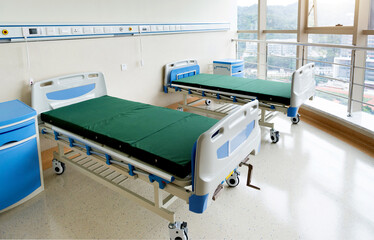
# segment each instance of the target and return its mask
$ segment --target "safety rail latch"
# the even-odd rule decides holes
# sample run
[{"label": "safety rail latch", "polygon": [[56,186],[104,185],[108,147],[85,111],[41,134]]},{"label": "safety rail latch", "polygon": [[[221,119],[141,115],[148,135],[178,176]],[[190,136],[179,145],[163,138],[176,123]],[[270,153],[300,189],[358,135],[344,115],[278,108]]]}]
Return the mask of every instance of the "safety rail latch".
[{"label": "safety rail latch", "polygon": [[[156,181],[159,183],[159,187],[160,189],[164,189],[166,185],[166,184],[171,183],[171,182],[155,175],[151,174],[150,173],[149,178],[149,179],[152,184],[155,180]],[[174,178],[173,176],[171,180],[172,180],[173,182]]]}]

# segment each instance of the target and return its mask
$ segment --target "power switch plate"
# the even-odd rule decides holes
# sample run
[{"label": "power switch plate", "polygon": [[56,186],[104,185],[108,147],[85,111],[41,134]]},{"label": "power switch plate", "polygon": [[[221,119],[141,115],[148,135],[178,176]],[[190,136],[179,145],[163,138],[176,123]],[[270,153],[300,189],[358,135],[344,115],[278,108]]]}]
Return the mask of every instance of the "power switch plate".
[{"label": "power switch plate", "polygon": [[125,64],[121,64],[121,69],[122,71],[126,71],[127,69],[127,65]]}]

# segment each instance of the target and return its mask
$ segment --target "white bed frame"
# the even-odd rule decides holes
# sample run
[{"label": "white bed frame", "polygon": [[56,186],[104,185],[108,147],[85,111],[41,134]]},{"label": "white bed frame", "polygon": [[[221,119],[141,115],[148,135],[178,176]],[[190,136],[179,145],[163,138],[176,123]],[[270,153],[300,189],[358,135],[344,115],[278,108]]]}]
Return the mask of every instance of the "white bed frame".
[{"label": "white bed frame", "polygon": [[[204,114],[212,114],[220,118],[225,116],[233,111],[240,105],[245,104],[256,99],[256,96],[249,96],[240,94],[186,86],[172,83],[171,78],[171,71],[176,70],[181,71],[177,76],[189,73],[191,75],[199,74],[199,69],[197,60],[182,60],[165,65],[164,82],[164,93],[171,93],[176,92],[184,94],[184,100],[182,104],[179,104],[180,109],[189,109]],[[315,67],[314,63],[310,63],[298,69],[292,74],[291,89],[291,101],[290,105],[286,105],[274,102],[266,101],[262,101],[258,104],[261,110],[261,117],[259,121],[260,125],[271,128],[270,131],[270,135],[272,142],[276,143],[279,139],[279,132],[274,130],[274,123],[269,121],[274,117],[276,112],[281,112],[288,115],[294,124],[297,124],[300,120],[298,112],[298,108],[308,99],[312,99],[315,93],[314,67]],[[195,107],[202,99],[205,100],[206,105],[210,105],[211,100],[218,104],[219,108],[213,109],[209,107]],[[189,103],[186,99],[191,96],[200,98],[200,99]],[[191,67],[195,67],[195,69],[191,71]],[[182,70],[186,68],[186,73]]]},{"label": "white bed frame", "polygon": [[[217,194],[223,187],[222,182],[226,179],[234,180],[238,177],[236,169],[238,165],[245,164],[248,160],[247,156],[258,152],[260,146],[261,136],[258,121],[258,101],[253,101],[237,109],[225,117],[198,138],[196,146],[195,162],[193,176],[182,179],[176,177],[169,173],[154,167],[126,154],[94,141],[85,138],[47,123],[40,123],[39,128],[42,136],[48,139],[55,140],[58,145],[58,152],[54,153],[53,166],[57,174],[62,174],[65,168],[65,163],[76,168],[81,172],[110,188],[131,199],[169,221],[170,235],[186,239],[187,229],[185,225],[175,221],[175,214],[166,208],[176,199],[180,198],[188,203],[192,212],[202,213],[211,202],[217,198]],[[32,105],[38,114],[46,111],[93,98],[102,96],[106,94],[105,83],[103,74],[98,72],[91,72],[60,77],[34,83],[32,91]],[[124,187],[123,183],[129,179],[140,179],[153,185],[154,199],[152,201]],[[160,189],[169,194],[163,199]],[[89,86],[96,86],[89,91]],[[246,185],[250,185],[249,177]],[[249,171],[253,168],[249,164]]]}]

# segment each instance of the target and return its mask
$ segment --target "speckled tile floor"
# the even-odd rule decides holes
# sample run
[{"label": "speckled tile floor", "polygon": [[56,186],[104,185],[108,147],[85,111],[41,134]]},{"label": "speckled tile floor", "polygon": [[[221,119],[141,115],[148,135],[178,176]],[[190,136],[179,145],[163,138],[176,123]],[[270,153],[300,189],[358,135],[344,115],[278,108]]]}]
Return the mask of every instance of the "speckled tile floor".
[{"label": "speckled tile floor", "polygon": [[[245,186],[246,176],[246,168],[241,168],[241,184],[235,188],[225,188],[219,198],[201,215],[189,212],[187,204],[178,199],[169,209],[176,211],[177,220],[188,221],[190,239],[358,239],[374,239],[374,159],[349,145],[303,122],[291,126],[289,119],[280,115],[275,120],[277,129],[281,134],[280,140],[276,145],[270,142],[268,129],[263,129],[262,149],[259,155],[250,159],[254,166],[253,183],[261,188],[260,192]],[[68,168],[62,176],[56,176],[51,169],[44,172],[45,184],[45,191],[22,205],[0,215],[0,238],[105,238],[148,239],[168,239],[168,222],[113,191],[95,182],[72,168]]]}]

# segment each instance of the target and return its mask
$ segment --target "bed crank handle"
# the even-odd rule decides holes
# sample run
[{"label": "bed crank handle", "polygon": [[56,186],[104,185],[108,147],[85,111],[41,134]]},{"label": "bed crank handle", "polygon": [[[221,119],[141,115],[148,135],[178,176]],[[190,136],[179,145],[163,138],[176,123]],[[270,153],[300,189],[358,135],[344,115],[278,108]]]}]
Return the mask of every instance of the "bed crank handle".
[{"label": "bed crank handle", "polygon": [[251,184],[251,176],[253,168],[253,166],[251,164],[247,163],[249,160],[248,156],[247,158],[244,159],[239,165],[239,167],[243,166],[243,165],[248,167],[247,184],[247,186],[253,188],[257,190],[261,190],[260,188],[256,186]]}]

